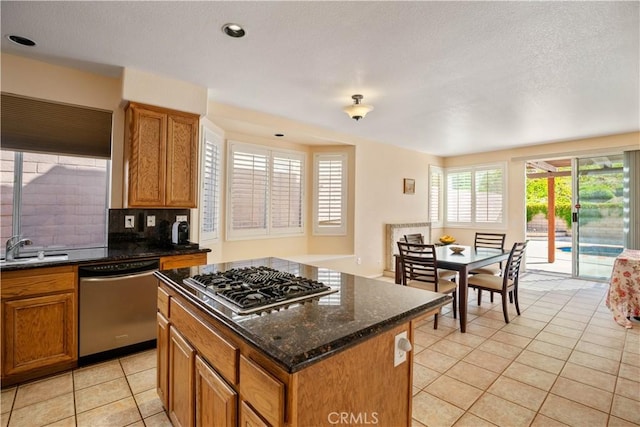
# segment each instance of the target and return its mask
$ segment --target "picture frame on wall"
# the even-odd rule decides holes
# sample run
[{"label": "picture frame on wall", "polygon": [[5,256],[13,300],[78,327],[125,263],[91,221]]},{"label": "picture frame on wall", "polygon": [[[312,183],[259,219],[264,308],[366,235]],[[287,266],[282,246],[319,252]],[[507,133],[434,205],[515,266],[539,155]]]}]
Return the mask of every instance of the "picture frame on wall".
[{"label": "picture frame on wall", "polygon": [[415,192],[415,180],[413,179],[408,178],[404,178],[403,183],[403,193],[406,194],[414,194]]}]

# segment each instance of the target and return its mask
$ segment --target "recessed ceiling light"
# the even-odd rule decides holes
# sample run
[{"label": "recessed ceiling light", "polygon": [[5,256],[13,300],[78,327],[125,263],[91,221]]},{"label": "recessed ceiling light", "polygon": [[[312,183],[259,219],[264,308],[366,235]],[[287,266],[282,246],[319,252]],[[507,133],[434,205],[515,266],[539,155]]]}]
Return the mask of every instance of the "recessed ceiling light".
[{"label": "recessed ceiling light", "polygon": [[27,38],[15,35],[6,35],[7,39],[17,44],[30,47],[34,46],[37,44],[35,42]]},{"label": "recessed ceiling light", "polygon": [[235,38],[240,38],[244,36],[245,36],[245,31],[240,25],[232,23],[227,23],[229,24],[225,24],[222,28],[223,32],[229,36]]},{"label": "recessed ceiling light", "polygon": [[284,134],[280,133],[276,133],[275,135],[274,133],[274,136],[279,137],[284,137]]}]

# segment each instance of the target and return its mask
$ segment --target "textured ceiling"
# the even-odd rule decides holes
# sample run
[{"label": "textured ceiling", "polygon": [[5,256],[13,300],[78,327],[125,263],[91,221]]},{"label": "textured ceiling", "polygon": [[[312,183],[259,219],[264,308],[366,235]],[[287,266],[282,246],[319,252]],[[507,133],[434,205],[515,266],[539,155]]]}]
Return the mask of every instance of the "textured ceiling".
[{"label": "textured ceiling", "polygon": [[[1,1],[2,51],[112,75],[128,67],[205,86],[215,102],[272,114],[334,131],[444,156],[639,130],[640,28],[639,2],[254,2],[146,2],[18,2]],[[356,92],[376,109],[359,122],[349,119],[342,109]],[[247,37],[233,40],[221,33],[221,26],[230,21],[245,26]],[[5,39],[9,33],[31,38],[38,43],[34,48],[19,47]],[[267,134],[287,130],[260,128]]]}]

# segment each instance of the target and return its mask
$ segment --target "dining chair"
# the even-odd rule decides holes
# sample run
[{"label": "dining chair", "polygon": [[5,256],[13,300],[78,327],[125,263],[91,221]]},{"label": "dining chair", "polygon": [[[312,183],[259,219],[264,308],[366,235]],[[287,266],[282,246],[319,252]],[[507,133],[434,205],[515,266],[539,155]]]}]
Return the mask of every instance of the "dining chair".
[{"label": "dining chair", "polygon": [[[422,234],[419,233],[415,234],[409,234],[403,236],[405,242],[415,244],[424,244],[424,238]],[[438,269],[439,278],[442,279],[454,281],[456,280],[457,272],[455,271],[443,269]]]},{"label": "dining chair", "polygon": [[[434,245],[426,244],[419,244],[403,242],[397,242],[400,259],[400,264],[402,271],[401,285],[447,294],[452,294],[453,298],[453,317],[457,319],[457,304],[456,300],[457,292],[457,284],[452,281],[440,278],[438,272],[436,254]],[[434,321],[434,329],[437,329],[438,319],[438,313],[435,314]]]},{"label": "dining chair", "polygon": [[[475,236],[474,247],[475,249],[482,248],[488,248],[504,250],[504,245],[506,237],[506,234],[496,233],[480,233],[476,232]],[[498,276],[502,273],[502,263],[499,263],[471,270],[469,274],[492,274]]]},{"label": "dining chair", "polygon": [[520,315],[520,310],[518,300],[518,285],[520,269],[526,248],[528,242],[515,242],[511,250],[505,266],[500,276],[482,273],[473,275],[468,278],[468,287],[478,290],[478,305],[481,304],[482,291],[485,290],[492,294],[500,292],[502,299],[502,305],[505,322],[509,323],[507,300],[507,296],[510,302],[515,304],[517,314]]},{"label": "dining chair", "polygon": [[[506,234],[500,233],[480,233],[476,232],[475,236],[474,245],[474,249],[483,248],[487,248],[504,250],[504,243],[506,238]],[[491,274],[497,276],[501,274],[503,266],[503,262],[478,268],[470,271],[469,274],[473,275],[478,274]],[[494,302],[493,292],[490,297],[490,301]]]}]

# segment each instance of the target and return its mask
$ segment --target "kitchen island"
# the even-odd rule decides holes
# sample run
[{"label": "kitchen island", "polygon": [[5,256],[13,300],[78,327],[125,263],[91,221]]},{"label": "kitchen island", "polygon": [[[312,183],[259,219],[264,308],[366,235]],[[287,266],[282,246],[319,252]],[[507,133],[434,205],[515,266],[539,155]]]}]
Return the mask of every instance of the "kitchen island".
[{"label": "kitchen island", "polygon": [[[432,315],[452,299],[448,296],[275,258],[266,258],[238,262],[159,271],[158,312],[158,392],[174,425],[269,425],[312,426],[343,424],[411,425],[412,371],[413,354],[410,350],[416,322]],[[258,314],[239,315],[204,290],[185,283],[186,278],[242,268],[265,266],[322,283],[336,292]]]}]

